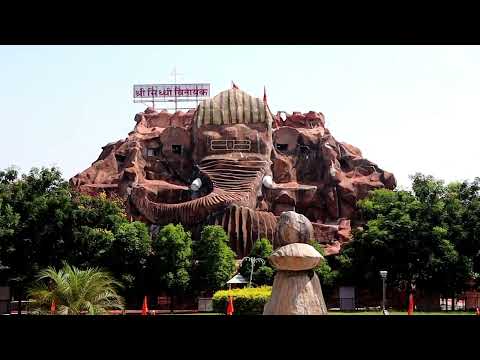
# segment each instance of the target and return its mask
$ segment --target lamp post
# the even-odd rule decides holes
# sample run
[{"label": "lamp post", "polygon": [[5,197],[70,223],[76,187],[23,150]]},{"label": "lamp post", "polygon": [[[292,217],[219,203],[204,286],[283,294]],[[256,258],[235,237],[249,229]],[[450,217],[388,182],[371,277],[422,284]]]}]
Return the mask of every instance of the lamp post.
[{"label": "lamp post", "polygon": [[242,265],[245,260],[250,261],[251,267],[249,283],[249,287],[251,287],[252,278],[253,276],[254,264],[257,262],[261,263],[262,265],[266,263],[265,262],[264,259],[260,258],[250,257],[245,257],[244,259],[243,257],[241,264],[242,262]]},{"label": "lamp post", "polygon": [[386,300],[386,284],[385,282],[388,272],[384,270],[379,272],[382,279],[383,291],[382,306],[382,310],[385,315],[386,313],[386,306],[385,308]]}]

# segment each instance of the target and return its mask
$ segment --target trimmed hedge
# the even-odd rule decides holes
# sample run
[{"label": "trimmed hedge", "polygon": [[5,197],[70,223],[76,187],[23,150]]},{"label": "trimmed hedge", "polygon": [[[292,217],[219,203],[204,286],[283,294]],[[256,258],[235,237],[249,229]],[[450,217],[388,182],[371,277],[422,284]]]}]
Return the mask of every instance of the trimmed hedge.
[{"label": "trimmed hedge", "polygon": [[234,315],[259,315],[263,314],[263,310],[265,305],[271,297],[272,286],[261,286],[261,287],[251,288],[246,288],[227,290],[222,290],[218,291],[213,295],[212,302],[214,312],[222,313],[226,313],[227,304],[229,295],[233,296]]}]

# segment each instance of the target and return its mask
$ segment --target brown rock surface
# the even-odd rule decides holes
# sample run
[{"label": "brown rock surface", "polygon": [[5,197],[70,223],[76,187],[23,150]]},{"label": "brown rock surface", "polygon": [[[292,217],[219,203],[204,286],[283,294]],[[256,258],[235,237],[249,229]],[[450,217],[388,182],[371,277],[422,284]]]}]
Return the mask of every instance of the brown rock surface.
[{"label": "brown rock surface", "polygon": [[[296,211],[312,221],[313,237],[332,254],[339,251],[342,245],[350,240],[351,225],[357,222],[356,201],[366,196],[369,190],[383,187],[394,189],[395,177],[363,157],[360,150],[353,146],[336,140],[325,126],[324,114],[313,112],[287,114],[283,121],[279,114],[273,115],[265,102],[238,89],[230,89],[202,102],[197,109],[173,114],[149,108],[135,116],[136,125],[127,138],[105,145],[99,157],[89,168],[69,180],[77,190],[89,193],[104,191],[117,194],[124,199],[130,216],[153,225],[163,225],[169,222],[181,222],[196,232],[204,224],[220,224],[229,233],[232,247],[240,258],[247,255],[258,238],[265,237],[274,243],[276,222],[283,211]],[[192,185],[194,181],[202,186],[198,189]]]}]

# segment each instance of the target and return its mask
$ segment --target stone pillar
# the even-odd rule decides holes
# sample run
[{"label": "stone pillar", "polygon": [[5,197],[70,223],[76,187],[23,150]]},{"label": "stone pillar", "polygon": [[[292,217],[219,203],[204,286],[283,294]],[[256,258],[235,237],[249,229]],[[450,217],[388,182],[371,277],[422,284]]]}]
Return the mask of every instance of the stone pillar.
[{"label": "stone pillar", "polygon": [[318,277],[313,270],[324,259],[320,253],[307,243],[313,239],[313,227],[309,220],[303,215],[290,211],[282,213],[277,223],[274,244],[276,250],[268,259],[277,270],[273,284],[271,300],[264,307],[264,315],[324,315],[328,313],[323,296],[320,282]]}]

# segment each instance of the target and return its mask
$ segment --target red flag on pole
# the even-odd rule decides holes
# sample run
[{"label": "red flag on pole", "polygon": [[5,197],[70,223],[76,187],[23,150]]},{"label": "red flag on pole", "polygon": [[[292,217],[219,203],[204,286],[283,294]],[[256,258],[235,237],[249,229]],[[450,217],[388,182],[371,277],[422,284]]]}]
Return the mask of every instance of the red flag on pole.
[{"label": "red flag on pole", "polygon": [[409,297],[408,314],[408,315],[412,315],[414,310],[414,299],[413,294],[410,294]]},{"label": "red flag on pole", "polygon": [[232,80],[232,88],[237,89],[238,89],[238,88],[234,82]]},{"label": "red flag on pole", "polygon": [[148,315],[148,311],[147,296],[145,296],[144,299],[142,309],[141,315]]},{"label": "red flag on pole", "polygon": [[266,105],[267,102],[266,89],[264,85],[264,95],[263,100]]},{"label": "red flag on pole", "polygon": [[230,296],[229,297],[227,308],[227,315],[233,315],[234,310],[233,303],[233,298],[234,297]]},{"label": "red flag on pole", "polygon": [[50,310],[51,314],[55,314],[56,310],[56,304],[54,299],[53,299],[51,304],[51,308]]}]

